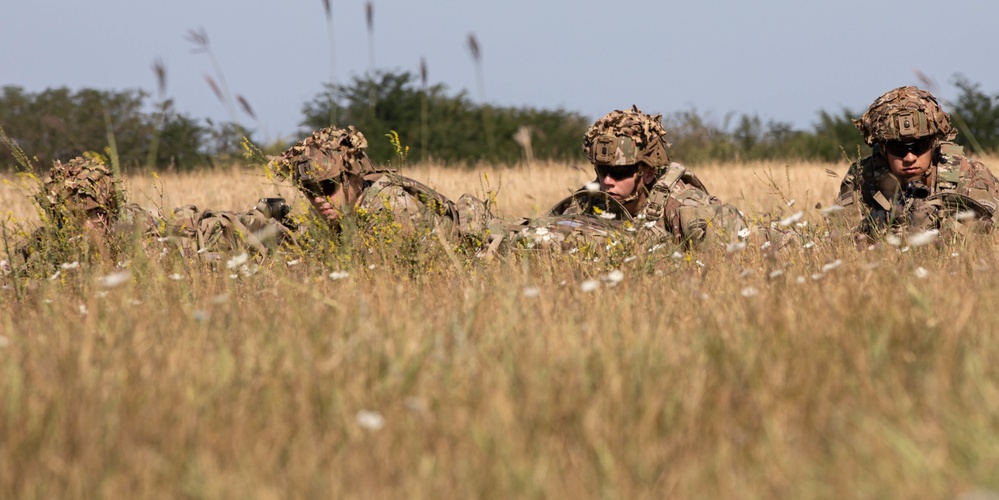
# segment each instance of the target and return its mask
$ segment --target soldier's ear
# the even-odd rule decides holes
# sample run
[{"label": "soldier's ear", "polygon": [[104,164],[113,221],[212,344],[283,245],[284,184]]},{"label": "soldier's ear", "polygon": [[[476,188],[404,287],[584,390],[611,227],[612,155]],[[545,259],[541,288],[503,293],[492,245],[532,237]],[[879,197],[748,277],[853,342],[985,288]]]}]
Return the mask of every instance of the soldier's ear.
[{"label": "soldier's ear", "polygon": [[656,177],[656,169],[655,169],[644,164],[640,164],[640,173],[642,181],[642,184],[649,184],[655,181]]}]

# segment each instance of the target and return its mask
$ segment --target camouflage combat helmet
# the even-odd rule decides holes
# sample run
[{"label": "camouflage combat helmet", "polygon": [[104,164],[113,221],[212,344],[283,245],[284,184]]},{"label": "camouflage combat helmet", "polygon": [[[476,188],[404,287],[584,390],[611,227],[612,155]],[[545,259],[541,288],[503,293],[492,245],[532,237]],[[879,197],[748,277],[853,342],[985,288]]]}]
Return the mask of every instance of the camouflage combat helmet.
[{"label": "camouflage combat helmet", "polygon": [[44,180],[42,190],[36,195],[36,199],[41,207],[51,214],[61,209],[78,214],[86,214],[96,209],[101,209],[109,216],[113,217],[117,215],[120,202],[125,202],[116,193],[115,185],[112,173],[99,159],[76,157],[65,164],[57,160]]},{"label": "camouflage combat helmet", "polygon": [[285,151],[277,162],[277,173],[284,177],[289,177],[304,189],[312,193],[321,194],[328,194],[329,189],[323,185],[329,181],[341,183],[346,173],[362,176],[377,172],[366,155],[367,142],[363,134],[350,125],[347,129],[328,127],[317,131]]},{"label": "camouflage combat helmet", "polygon": [[655,169],[658,175],[669,162],[667,153],[666,132],[662,124],[662,115],[645,115],[634,105],[630,111],[615,110],[597,121],[585,132],[583,148],[592,164],[600,166],[621,166],[637,164],[645,164]]},{"label": "camouflage combat helmet", "polygon": [[861,118],[852,122],[863,133],[865,142],[870,146],[889,141],[912,141],[923,137],[934,136],[939,140],[952,140],[958,132],[951,126],[949,114],[943,111],[932,94],[913,86],[895,88],[884,94],[874,101]]}]

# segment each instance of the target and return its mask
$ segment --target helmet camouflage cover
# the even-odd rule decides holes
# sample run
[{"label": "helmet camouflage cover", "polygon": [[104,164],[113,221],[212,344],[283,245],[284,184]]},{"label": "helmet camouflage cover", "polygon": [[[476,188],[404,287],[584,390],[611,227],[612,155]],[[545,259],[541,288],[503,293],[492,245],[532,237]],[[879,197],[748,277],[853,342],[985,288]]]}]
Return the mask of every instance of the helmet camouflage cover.
[{"label": "helmet camouflage cover", "polygon": [[43,182],[43,188],[36,196],[39,205],[48,212],[52,213],[62,207],[71,212],[84,213],[94,209],[103,209],[108,215],[113,216],[118,212],[119,202],[112,173],[107,167],[97,159],[77,157],[64,164],[57,160]]},{"label": "helmet camouflage cover", "polygon": [[604,166],[622,166],[643,163],[661,172],[664,166],[669,163],[667,152],[666,132],[662,124],[662,115],[649,115],[643,113],[635,106],[629,111],[616,110],[596,121],[584,134],[583,148],[592,164]]},{"label": "helmet camouflage cover", "polygon": [[343,174],[348,173],[362,176],[376,172],[366,154],[367,141],[363,134],[352,125],[345,129],[330,127],[320,129],[285,151],[277,162],[276,172],[283,177],[291,177],[294,182],[311,191],[322,192],[318,187],[321,182],[329,180],[340,182]]},{"label": "helmet camouflage cover", "polygon": [[914,86],[894,88],[874,101],[860,119],[854,120],[854,124],[863,134],[865,142],[870,146],[887,141],[912,141],[923,137],[934,136],[939,140],[953,140],[958,132],[951,126],[949,114],[944,112],[933,95]]}]

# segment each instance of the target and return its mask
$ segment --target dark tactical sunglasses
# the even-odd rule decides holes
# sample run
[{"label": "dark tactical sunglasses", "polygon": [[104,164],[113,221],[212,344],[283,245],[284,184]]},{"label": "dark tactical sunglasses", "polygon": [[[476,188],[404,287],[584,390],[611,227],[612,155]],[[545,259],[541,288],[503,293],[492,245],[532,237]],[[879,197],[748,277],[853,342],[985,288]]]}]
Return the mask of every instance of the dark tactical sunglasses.
[{"label": "dark tactical sunglasses", "polygon": [[933,148],[935,142],[933,137],[929,137],[910,142],[892,141],[885,142],[885,150],[894,157],[903,158],[910,152],[917,156],[921,155]]},{"label": "dark tactical sunglasses", "polygon": [[610,177],[616,181],[618,181],[634,177],[637,175],[639,167],[636,163],[631,165],[617,166],[605,166],[601,165],[595,166],[595,170],[598,180],[606,176]]},{"label": "dark tactical sunglasses", "polygon": [[339,186],[339,182],[332,179],[326,179],[319,181],[302,181],[302,188],[309,193],[310,196],[330,196],[334,194]]}]

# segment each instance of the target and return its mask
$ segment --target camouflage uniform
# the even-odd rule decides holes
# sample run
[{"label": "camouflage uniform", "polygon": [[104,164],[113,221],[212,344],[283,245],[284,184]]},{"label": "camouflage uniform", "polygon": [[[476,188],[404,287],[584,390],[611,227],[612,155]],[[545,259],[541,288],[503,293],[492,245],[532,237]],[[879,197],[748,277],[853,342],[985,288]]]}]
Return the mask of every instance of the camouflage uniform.
[{"label": "camouflage uniform", "polygon": [[[374,231],[377,225],[387,223],[399,225],[404,231],[412,231],[417,228],[430,228],[441,227],[448,236],[480,238],[490,217],[486,205],[471,195],[465,194],[455,202],[416,180],[400,175],[392,168],[374,166],[366,155],[367,141],[361,132],[350,126],[346,129],[328,127],[315,132],[286,151],[271,164],[279,176],[290,178],[309,199],[329,197],[339,188],[360,181],[360,192],[355,200],[347,200],[355,216],[364,224],[362,230],[366,232]],[[339,223],[331,221],[335,230],[339,230]]]},{"label": "camouflage uniform", "polygon": [[[747,234],[745,221],[737,209],[709,194],[703,183],[691,172],[681,165],[669,161],[661,115],[646,115],[635,107],[627,111],[615,111],[600,119],[589,128],[584,137],[583,148],[594,165],[612,168],[638,164],[643,164],[656,170],[655,182],[639,187],[625,202],[644,196],[635,213],[630,215],[639,232],[648,231],[653,237],[663,240],[671,239],[693,247],[701,247],[713,243],[730,243]],[[595,190],[596,181],[580,189],[572,196],[556,204],[549,212],[549,216],[586,215],[608,218],[605,201],[593,203],[592,197],[580,195]]]},{"label": "camouflage uniform", "polygon": [[[941,109],[932,95],[915,87],[899,87],[879,97],[855,124],[863,132],[866,143],[874,148],[872,155],[852,164],[843,180],[835,204],[845,208],[847,216],[864,217],[857,229],[857,234],[878,237],[889,231],[898,234],[910,231],[944,230],[963,235],[971,231],[990,231],[994,225],[999,204],[999,182],[986,166],[965,156],[961,147],[951,142],[957,132],[951,126],[948,114]],[[931,164],[920,180],[908,181],[904,187],[897,176],[890,171],[884,148],[887,141],[925,140],[934,139]]]}]

